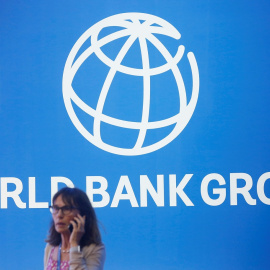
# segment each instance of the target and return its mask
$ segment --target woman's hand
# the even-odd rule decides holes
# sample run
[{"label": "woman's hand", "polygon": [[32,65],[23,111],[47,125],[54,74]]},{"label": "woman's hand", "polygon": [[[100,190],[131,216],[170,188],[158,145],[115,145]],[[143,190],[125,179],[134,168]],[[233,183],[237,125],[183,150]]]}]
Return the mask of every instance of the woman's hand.
[{"label": "woman's hand", "polygon": [[69,243],[70,241],[70,246],[73,247],[78,246],[82,237],[85,232],[85,216],[82,217],[79,213],[74,219],[69,222],[72,224],[73,228],[72,232],[70,236]]}]

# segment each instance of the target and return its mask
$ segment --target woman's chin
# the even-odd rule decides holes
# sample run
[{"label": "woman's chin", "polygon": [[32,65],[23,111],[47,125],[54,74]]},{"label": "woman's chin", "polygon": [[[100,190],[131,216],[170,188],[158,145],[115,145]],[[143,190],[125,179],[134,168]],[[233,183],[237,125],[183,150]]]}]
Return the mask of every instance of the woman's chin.
[{"label": "woman's chin", "polygon": [[69,231],[68,226],[61,226],[57,225],[56,224],[55,229],[58,233],[62,233],[67,232]]}]

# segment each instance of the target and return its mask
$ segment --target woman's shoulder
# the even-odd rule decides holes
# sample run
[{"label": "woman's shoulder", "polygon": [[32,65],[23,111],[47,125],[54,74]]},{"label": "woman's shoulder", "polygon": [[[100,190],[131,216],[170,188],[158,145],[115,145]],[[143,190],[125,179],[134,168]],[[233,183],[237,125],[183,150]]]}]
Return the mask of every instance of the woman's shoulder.
[{"label": "woman's shoulder", "polygon": [[47,264],[49,259],[49,256],[53,247],[53,246],[47,243],[45,247],[44,254],[44,268]]},{"label": "woman's shoulder", "polygon": [[44,254],[47,259],[51,251],[54,247],[55,246],[53,246],[48,243],[47,243],[45,247]]},{"label": "woman's shoulder", "polygon": [[54,247],[48,243],[47,243],[45,247],[45,254],[50,252],[50,250]]}]

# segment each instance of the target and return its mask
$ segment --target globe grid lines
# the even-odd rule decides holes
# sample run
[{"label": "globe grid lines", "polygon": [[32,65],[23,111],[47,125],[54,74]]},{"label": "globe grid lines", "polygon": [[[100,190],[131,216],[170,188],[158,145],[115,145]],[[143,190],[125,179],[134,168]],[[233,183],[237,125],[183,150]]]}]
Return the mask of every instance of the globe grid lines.
[{"label": "globe grid lines", "polygon": [[[128,72],[125,70],[120,70],[120,66],[115,64],[115,62],[108,58],[99,48],[104,45],[116,39],[116,38],[110,38],[105,42],[101,42],[105,39],[108,39],[112,34],[105,37],[99,41],[95,37],[95,41],[91,43],[94,44],[89,48],[92,51],[88,53],[81,59],[77,59],[73,66],[79,61],[79,65],[76,66],[74,76],[80,65],[93,53],[95,53],[101,61],[111,67],[116,66],[116,70],[130,75],[145,76],[144,69],[137,69],[141,72],[136,74]],[[122,120],[107,116],[101,113],[99,114],[93,109],[84,103],[86,108],[84,111],[90,115],[95,118],[98,117],[104,122],[113,125],[125,128],[133,128],[134,124],[138,124],[133,129],[141,129],[141,122],[135,122]],[[167,63],[160,67],[152,68],[153,72],[149,75],[156,75],[167,71],[171,69],[172,64],[176,65],[181,59],[183,55],[184,51],[184,47],[181,45],[176,55],[170,59],[166,59]],[[163,120],[152,122],[158,125],[151,125],[147,128],[149,129],[161,128],[163,127],[174,124],[178,121],[173,119],[178,118],[174,116]],[[116,34],[117,38],[130,35],[130,31],[125,31],[124,29],[125,35],[117,35]],[[106,60],[107,57],[113,64],[109,64]],[[185,92],[183,92],[181,101],[185,96]],[[102,46],[97,46],[98,42],[102,44]],[[76,100],[79,101],[79,97],[74,93],[77,98]],[[181,108],[187,105],[181,104]],[[81,106],[84,101],[80,100]],[[132,126],[127,124],[132,122]],[[123,31],[118,31],[117,33]],[[159,41],[156,39],[157,43]],[[129,48],[133,45],[131,44]],[[157,123],[161,123],[160,125]],[[182,89],[183,87],[179,88]],[[186,104],[186,97],[185,102]],[[156,70],[156,72],[153,71]]]},{"label": "globe grid lines", "polygon": [[[181,35],[171,24],[162,19],[152,15],[140,13],[123,13],[106,18],[88,29],[78,40],[73,47],[66,62],[63,75],[63,93],[65,105],[68,113],[73,123],[80,133],[89,141],[98,147],[109,152],[120,155],[139,155],[149,153],[157,150],[169,143],[178,136],[185,127],[190,119],[195,109],[197,101],[199,89],[199,76],[197,64],[194,54],[190,52],[186,54],[191,68],[193,82],[191,99],[187,105],[186,90],[182,76],[177,64],[182,59],[184,52],[184,46],[180,44],[174,58],[169,52],[163,44],[153,34],[160,33],[178,40]],[[116,72],[143,77],[144,95],[142,113],[142,118],[140,122],[129,121],[118,119],[102,113],[106,100],[107,95]],[[161,120],[149,122],[150,103],[151,97],[151,77],[162,73],[171,70],[176,81],[179,94],[180,105],[180,109],[179,113],[171,117]],[[110,68],[101,91],[97,105],[95,110],[82,101],[77,95],[72,87],[72,82],[76,73],[85,60],[93,53],[106,65]],[[102,122],[118,127],[139,130],[139,134],[136,142],[133,148],[122,148],[110,145],[102,141],[100,127]],[[139,40],[142,62],[142,69],[138,69],[121,65],[126,54],[137,39]],[[143,146],[148,129],[157,129],[168,126],[176,124],[171,133],[161,140],[150,145]],[[128,38],[120,50],[114,61],[108,57],[102,52],[101,47],[121,37],[125,37],[128,36]],[[147,40],[152,43],[167,61],[164,65],[154,68],[150,68]],[[94,118],[93,131],[93,135],[83,126],[74,111],[72,101],[82,110]],[[130,27],[110,34],[98,40],[98,35],[103,28],[112,26]],[[74,60],[80,48],[91,37],[91,45]],[[159,26],[152,26],[154,23]],[[140,20],[144,20],[142,24]]]}]

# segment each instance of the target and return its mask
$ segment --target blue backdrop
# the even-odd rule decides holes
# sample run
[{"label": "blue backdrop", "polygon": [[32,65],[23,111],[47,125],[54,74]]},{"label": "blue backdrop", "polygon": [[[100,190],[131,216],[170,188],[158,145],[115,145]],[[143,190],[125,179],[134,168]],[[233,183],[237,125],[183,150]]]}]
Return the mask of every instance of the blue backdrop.
[{"label": "blue backdrop", "polygon": [[[78,187],[86,191],[86,176],[102,176],[108,184],[109,203],[105,206],[96,208],[107,253],[105,270],[166,269],[269,269],[269,228],[270,224],[269,205],[260,199],[257,189],[257,182],[261,175],[269,172],[269,118],[270,36],[269,1],[185,1],[181,0],[87,1],[1,1],[0,6],[0,175],[1,179],[0,232],[1,237],[0,254],[0,269],[43,269],[43,252],[51,215],[47,208],[30,208],[29,197],[35,193],[37,202],[51,202],[51,177],[67,177]],[[127,12],[146,13],[163,19],[175,27],[181,34],[181,40],[169,38],[163,42],[174,57],[179,45],[185,45],[185,53],[180,61],[179,68],[186,86],[188,102],[191,98],[192,78],[186,54],[190,51],[194,53],[198,65],[200,84],[198,101],[192,117],[179,136],[160,149],[143,155],[120,155],[106,151],[92,144],[79,133],[68,115],[63,98],[62,85],[63,72],[69,53],[76,42],[85,31],[100,21],[113,15]],[[137,122],[142,110],[142,83],[129,77],[122,78],[120,72],[113,86],[120,91],[109,97],[103,112],[115,118]],[[178,96],[174,96],[175,83],[161,79],[153,80],[151,87],[156,90],[152,95],[149,121],[161,120],[177,114]],[[82,99],[95,100],[109,71],[96,58],[76,75],[73,86]],[[213,173],[221,175],[224,179],[225,200],[217,206],[208,205],[203,198],[201,188],[204,177]],[[147,207],[141,206],[140,179],[146,175],[156,190],[158,174],[164,176],[164,206],[158,206],[149,194]],[[253,181],[249,194],[257,202],[251,206],[241,194],[237,195],[237,205],[233,205],[231,199],[232,178],[235,173],[249,174]],[[101,128],[102,138],[109,144],[115,143],[117,147],[132,148],[133,135],[126,129],[119,131],[104,124]],[[176,175],[177,185],[187,173],[193,175],[183,190],[194,206],[188,206],[177,194],[177,206],[170,206],[169,175]],[[139,206],[133,208],[130,200],[121,199],[116,207],[110,207],[119,182],[123,181],[124,176],[128,176],[130,187],[126,185],[122,193],[132,197],[131,186]],[[19,208],[12,198],[6,198],[6,193],[19,189],[18,185],[5,183],[15,178],[22,184],[21,201],[26,203],[25,208]],[[124,64],[139,69],[142,63],[138,45]],[[145,146],[172,132],[166,129],[145,137]],[[89,131],[93,124],[79,108],[73,109]],[[214,200],[220,196],[212,190],[219,187],[218,181],[211,181],[208,187],[209,195]],[[115,42],[112,48],[104,46],[104,52],[113,59],[120,43]],[[162,65],[164,59],[152,56],[154,67]],[[264,191],[266,197],[270,197],[270,180],[265,182]],[[245,186],[248,180],[238,179],[237,184],[239,189]],[[29,177],[35,177],[35,190],[29,184]],[[98,195],[93,195],[96,202],[105,199]],[[89,104],[94,110],[96,105]]]}]

